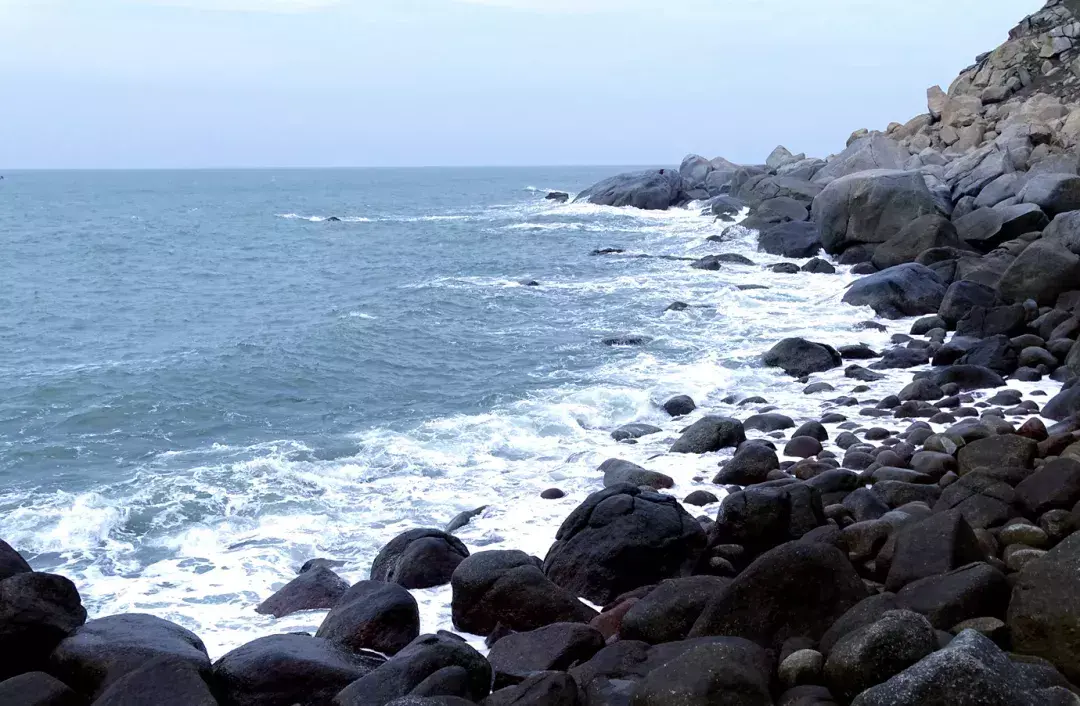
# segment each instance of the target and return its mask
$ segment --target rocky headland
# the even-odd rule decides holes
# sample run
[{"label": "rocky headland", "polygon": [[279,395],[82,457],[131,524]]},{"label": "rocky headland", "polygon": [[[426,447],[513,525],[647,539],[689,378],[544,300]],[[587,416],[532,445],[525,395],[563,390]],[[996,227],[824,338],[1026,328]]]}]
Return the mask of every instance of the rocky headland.
[{"label": "rocky headland", "polygon": [[[732,223],[714,241],[753,231],[762,251],[794,260],[774,267],[826,276],[840,266],[860,275],[843,295],[846,304],[870,307],[884,320],[915,318],[885,351],[847,341],[782,340],[761,355],[761,364],[781,370],[809,395],[842,394],[825,402],[819,419],[794,420],[761,398],[730,399],[757,412],[739,419],[702,412],[684,395],[662,405],[673,419],[694,415],[668,453],[707,456],[730,448],[713,481],[717,493],[700,489],[678,502],[671,477],[616,458],[597,469],[603,485],[564,520],[543,560],[520,551],[472,551],[453,534],[481,510],[456,517],[445,529],[417,528],[390,540],[371,564],[369,579],[352,585],[336,574],[337,562],[316,558],[255,610],[278,618],[302,610],[330,610],[316,633],[263,636],[212,661],[197,634],[147,613],[88,618],[75,584],[61,576],[34,571],[15,549],[0,541],[0,704],[7,706],[274,706],[661,705],[799,706],[1061,706],[1080,702],[1080,400],[1080,38],[1080,1],[1051,0],[945,89],[929,89],[926,113],[879,131],[857,130],[840,153],[817,159],[779,147],[759,166],[689,155],[677,168],[614,176],[576,196],[592,203],[648,209],[699,206],[706,217]],[[414,590],[450,584],[454,628],[487,639],[486,656],[452,633],[422,634]],[[915,369],[910,383],[882,399],[860,399],[867,383],[898,369]],[[686,265],[713,270],[748,264],[739,255],[721,252]],[[639,422],[612,431],[613,438],[627,444],[662,430]],[[844,392],[815,377],[836,369],[852,384]],[[716,504],[716,516],[695,517],[687,510]]]}]

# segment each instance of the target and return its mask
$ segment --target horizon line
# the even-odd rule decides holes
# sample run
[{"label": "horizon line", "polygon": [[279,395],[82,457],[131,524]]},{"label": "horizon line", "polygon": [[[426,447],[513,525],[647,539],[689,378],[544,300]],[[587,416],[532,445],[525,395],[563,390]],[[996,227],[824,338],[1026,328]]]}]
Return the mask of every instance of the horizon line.
[{"label": "horizon line", "polygon": [[562,168],[648,168],[656,165],[641,163],[613,164],[598,164],[577,163],[569,164],[471,165],[399,165],[331,166],[212,166],[112,167],[22,167],[0,168],[0,174],[24,172],[137,171],[250,171],[283,170],[308,171],[321,170],[334,170],[455,169],[539,169]]}]

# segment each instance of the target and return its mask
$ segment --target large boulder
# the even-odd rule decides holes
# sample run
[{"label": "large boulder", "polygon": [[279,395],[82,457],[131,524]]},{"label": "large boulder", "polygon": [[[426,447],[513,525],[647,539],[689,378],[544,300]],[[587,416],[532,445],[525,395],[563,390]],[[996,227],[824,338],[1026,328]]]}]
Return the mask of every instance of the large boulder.
[{"label": "large boulder", "polygon": [[952,282],[947,289],[938,312],[939,316],[952,328],[975,307],[982,307],[986,309],[990,309],[1002,303],[999,295],[993,288],[976,282],[962,281]]},{"label": "large boulder", "polygon": [[1080,257],[1073,253],[1060,241],[1045,238],[1036,241],[1022,251],[1009,266],[999,280],[997,287],[1006,301],[1019,302],[1031,299],[1042,305],[1053,305],[1061,293],[1076,289],[1080,276]]},{"label": "large boulder", "polygon": [[485,706],[578,706],[578,688],[573,676],[564,672],[539,672],[530,676],[517,685],[495,691],[483,702]]},{"label": "large boulder", "polygon": [[446,584],[459,564],[469,556],[469,551],[459,539],[441,530],[420,528],[407,531],[391,540],[379,553],[373,562],[370,573],[371,580],[397,583],[408,589],[422,589]]},{"label": "large boulder", "polygon": [[126,674],[115,681],[93,702],[93,706],[137,706],[141,704],[153,704],[157,706],[217,706],[218,702],[200,672],[188,664],[173,661],[167,658],[161,658],[152,661],[140,668]]},{"label": "large boulder", "polygon": [[349,588],[325,618],[315,635],[352,651],[367,649],[390,655],[397,653],[419,635],[420,624],[418,606],[414,597],[404,588],[396,584],[377,581],[362,581]]},{"label": "large boulder", "polygon": [[852,706],[929,706],[934,705],[967,706],[1038,706],[1052,703],[1046,691],[1026,677],[1024,672],[988,638],[974,630],[961,631],[944,649],[935,652],[890,679],[859,694],[852,702]]},{"label": "large boulder", "polygon": [[685,639],[706,605],[729,584],[731,579],[701,575],[664,581],[634,604],[622,619],[618,638],[626,640],[638,640],[651,644],[660,644]]},{"label": "large boulder", "polygon": [[690,190],[704,188],[708,175],[713,169],[711,162],[707,159],[698,155],[690,154],[685,157],[680,165],[679,172],[683,182],[683,189]]},{"label": "large boulder", "polygon": [[763,355],[762,360],[766,366],[782,368],[789,375],[800,377],[840,367],[843,361],[839,353],[832,347],[826,344],[812,342],[801,338],[788,338],[779,342]]},{"label": "large boulder", "polygon": [[489,635],[499,624],[511,630],[527,631],[558,622],[588,622],[597,614],[578,600],[575,595],[555,584],[542,572],[540,560],[519,551],[501,550],[476,553],[461,563],[453,574],[451,611],[454,625],[460,630],[479,635]]},{"label": "large boulder", "polygon": [[85,622],[87,614],[81,603],[81,598],[73,583],[65,577],[44,573],[20,572],[0,581],[0,656],[0,680],[25,672],[44,669],[51,651]]},{"label": "large boulder", "polygon": [[336,694],[383,663],[383,658],[372,653],[354,653],[322,639],[300,634],[281,634],[260,638],[232,650],[213,664],[213,677],[225,701],[232,706],[290,706],[295,703],[328,704]]},{"label": "large boulder", "polygon": [[978,617],[1003,617],[1009,602],[1009,585],[1005,576],[997,568],[981,562],[967,565],[946,573],[927,577],[908,584],[896,594],[899,602],[905,607],[926,616],[936,629],[948,629],[966,620]]},{"label": "large boulder", "polygon": [[31,567],[17,551],[4,541],[0,539],[0,582],[18,573],[23,573],[32,571]]},{"label": "large boulder", "polygon": [[908,157],[904,150],[893,140],[880,133],[874,133],[851,142],[844,151],[829,160],[827,164],[814,175],[814,182],[822,184],[827,184],[842,177],[870,170],[897,170],[902,168]]},{"label": "large boulder", "polygon": [[699,523],[682,508],[675,498],[643,490],[634,486],[622,485],[605,489],[591,495],[567,517],[560,528],[543,564],[544,573],[556,584],[593,602],[603,604],[626,592],[670,578],[689,575],[705,546],[705,535]]},{"label": "large boulder", "polygon": [[317,566],[300,574],[256,607],[256,612],[281,618],[296,612],[308,610],[328,609],[333,607],[349,587],[347,582],[331,570],[323,566]]},{"label": "large boulder", "polygon": [[195,634],[178,625],[147,614],[118,614],[89,621],[57,646],[50,658],[50,672],[83,694],[96,695],[115,681],[157,659],[168,659],[204,674],[209,671],[210,663],[204,644]]},{"label": "large boulder", "polygon": [[854,245],[886,243],[912,221],[921,216],[940,212],[920,173],[888,170],[874,170],[855,173],[837,179],[828,185],[813,201],[812,218],[819,225],[822,244],[827,252],[837,254]]},{"label": "large boulder", "polygon": [[767,253],[792,258],[807,258],[816,256],[821,250],[822,246],[818,224],[807,221],[792,221],[777,225],[762,231],[758,234],[758,249]]},{"label": "large boulder", "polygon": [[1052,217],[1065,212],[1080,210],[1080,178],[1075,174],[1040,173],[1031,177],[1018,195],[1019,201],[1023,203],[1032,203],[1037,205],[1047,214]]},{"label": "large boulder", "polygon": [[769,690],[772,667],[771,658],[764,649],[745,640],[730,639],[695,646],[650,672],[633,687],[630,702],[635,706],[708,706],[773,706]]},{"label": "large boulder", "polygon": [[69,687],[47,673],[39,672],[27,672],[0,682],[0,703],[9,706],[86,706],[87,701]]},{"label": "large boulder", "polygon": [[797,637],[818,640],[835,621],[857,603],[867,597],[867,589],[846,556],[835,547],[818,543],[790,542],[770,551],[758,558],[709,603],[693,627],[691,637],[715,635],[743,637],[771,649],[779,649],[786,639]]},{"label": "large boulder", "polygon": [[587,201],[594,204],[621,207],[632,207],[649,210],[665,210],[679,202],[684,182],[677,170],[649,170],[639,172],[620,174],[601,181],[582,192],[576,197],[575,201]]},{"label": "large boulder", "polygon": [[608,459],[600,465],[599,469],[604,475],[603,479],[605,487],[621,484],[649,487],[653,489],[665,489],[673,487],[675,481],[667,475],[651,471],[625,460],[617,459]]},{"label": "large boulder", "polygon": [[743,545],[753,556],[787,542],[799,539],[826,523],[820,492],[808,483],[790,483],[782,486],[752,486],[742,491],[732,493],[724,498],[715,523],[710,529],[710,537],[714,543]]},{"label": "large boulder", "polygon": [[745,486],[765,482],[769,473],[774,470],[779,469],[780,465],[776,452],[771,448],[762,444],[745,444],[737,451],[733,458],[726,462],[714,479],[714,483],[719,485],[732,484]]},{"label": "large boulder", "polygon": [[898,233],[875,249],[872,259],[874,266],[881,270],[916,260],[920,254],[929,249],[942,247],[959,248],[963,246],[957,234],[957,230],[951,221],[936,213],[930,213],[918,217],[904,226]]},{"label": "large boulder", "polygon": [[980,468],[1014,467],[1019,468],[1031,468],[1037,455],[1037,444],[1034,440],[1013,434],[1002,434],[972,441],[958,451],[958,473],[962,476]]},{"label": "large boulder", "polygon": [[1027,563],[1017,577],[1008,610],[1007,621],[1011,634],[1014,648],[1017,652],[1042,657],[1053,663],[1074,683],[1080,680],[1080,584],[1080,532],[1070,536],[1039,559]]},{"label": "large boulder", "polygon": [[867,689],[887,680],[916,663],[937,649],[937,637],[935,631],[925,617],[909,611],[889,611],[875,622],[855,630],[845,636],[832,648],[825,665],[825,678],[833,692],[846,699],[850,699]]},{"label": "large boulder", "polygon": [[959,511],[953,511],[935,514],[919,522],[906,526],[896,535],[894,552],[885,585],[887,591],[895,592],[912,582],[930,576],[943,574],[970,563],[984,560],[985,556],[972,529]]},{"label": "large boulder", "polygon": [[716,416],[708,416],[699,420],[686,429],[670,449],[672,453],[682,453],[699,454],[717,451],[723,448],[736,447],[746,439],[742,424],[737,420],[729,418]]},{"label": "large boulder", "polygon": [[915,263],[909,263],[890,268],[855,281],[843,298],[843,302],[856,306],[868,306],[881,316],[892,319],[935,313],[939,310],[947,290],[932,269]]},{"label": "large boulder", "polygon": [[558,623],[527,632],[514,633],[501,638],[492,646],[488,656],[494,675],[494,688],[498,689],[520,683],[532,673],[546,671],[564,671],[575,665],[589,660],[605,646],[604,636],[596,629],[586,625],[574,623]]},{"label": "large boulder", "polygon": [[1080,500],[1080,462],[1073,458],[1064,457],[1049,461],[1019,483],[1016,487],[1017,502],[1029,517],[1035,518],[1051,510],[1071,510]]},{"label": "large boulder", "polygon": [[1057,421],[1064,420],[1080,412],[1080,385],[1075,385],[1062,391],[1051,399],[1042,409],[1041,416]]},{"label": "large boulder", "polygon": [[[420,636],[389,660],[363,675],[341,690],[333,699],[333,706],[385,706],[404,696],[424,691],[422,685],[447,670],[455,672],[462,677],[460,687],[467,702],[479,702],[489,693],[492,680],[492,670],[488,661],[460,637],[451,633],[440,632]],[[298,699],[304,705],[312,702]]]}]

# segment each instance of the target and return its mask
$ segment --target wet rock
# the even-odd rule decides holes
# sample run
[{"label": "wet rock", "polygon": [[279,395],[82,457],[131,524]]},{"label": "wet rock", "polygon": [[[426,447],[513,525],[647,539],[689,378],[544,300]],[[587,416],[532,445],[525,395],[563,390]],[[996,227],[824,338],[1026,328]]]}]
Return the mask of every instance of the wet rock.
[{"label": "wet rock", "polygon": [[779,431],[794,427],[795,423],[791,418],[784,415],[772,413],[754,415],[748,418],[743,423],[744,430],[750,430],[759,431],[767,433],[775,431]]},{"label": "wet rock", "polygon": [[683,504],[701,507],[719,502],[718,497],[708,491],[698,490],[690,493],[683,501]]},{"label": "wet rock", "polygon": [[647,470],[637,465],[627,461],[618,459],[609,459],[602,463],[599,469],[604,475],[604,487],[610,487],[621,484],[627,484],[637,486],[644,486],[655,489],[664,489],[673,487],[675,481],[667,475]]},{"label": "wet rock", "polygon": [[495,691],[483,702],[484,706],[578,706],[578,687],[572,676],[564,672],[539,672],[533,674],[517,685]]},{"label": "wet rock", "polygon": [[446,526],[445,532],[452,533],[469,524],[471,520],[481,515],[489,507],[485,505],[475,509],[463,511],[454,517]]},{"label": "wet rock", "polygon": [[540,497],[546,500],[553,500],[565,497],[566,493],[560,489],[556,488],[550,488],[541,492]]},{"label": "wet rock", "polygon": [[641,423],[632,423],[621,426],[611,433],[611,437],[617,441],[622,441],[630,439],[637,439],[645,436],[663,432],[661,428],[652,425]]},{"label": "wet rock", "polygon": [[453,591],[451,607],[454,625],[459,629],[476,635],[489,635],[499,623],[512,630],[527,631],[558,622],[587,622],[595,616],[595,612],[583,604],[572,594],[553,583],[541,570],[539,560],[519,551],[487,551],[473,554],[455,570],[451,583]]},{"label": "wet rock", "polygon": [[911,263],[893,267],[855,281],[843,297],[843,302],[856,306],[868,306],[881,316],[891,319],[928,314],[937,312],[945,295],[945,288],[934,272],[925,266]]},{"label": "wet rock", "polygon": [[714,416],[708,416],[699,420],[687,428],[671,448],[671,453],[682,453],[699,454],[717,451],[723,448],[735,447],[745,441],[745,433],[742,425],[739,421],[730,418]]},{"label": "wet rock", "polygon": [[258,613],[272,615],[276,618],[281,618],[296,612],[307,610],[328,609],[333,607],[348,588],[348,583],[331,570],[320,566],[302,573],[268,598],[255,609]]},{"label": "wet rock", "polygon": [[94,706],[135,706],[139,704],[153,704],[157,706],[217,706],[218,703],[200,672],[190,665],[176,662],[165,658],[151,661],[144,666],[126,674],[115,681],[94,701]]},{"label": "wet rock", "polygon": [[597,183],[579,194],[574,201],[587,201],[595,204],[620,207],[630,206],[647,210],[666,210],[678,202],[683,186],[683,179],[676,170],[648,170],[640,172],[620,174]]},{"label": "wet rock", "polygon": [[689,575],[705,545],[705,536],[699,524],[671,497],[643,491],[636,487],[623,485],[612,487],[591,495],[562,524],[543,564],[544,572],[555,584],[597,603],[605,603],[625,592],[669,578]]},{"label": "wet rock", "polygon": [[[761,556],[739,575],[706,608],[691,631],[691,637],[718,635],[743,637],[776,650],[787,638],[798,636],[818,640],[836,620],[867,595],[866,589],[846,557],[837,548],[821,544],[805,544],[796,542],[783,545]],[[806,611],[806,605],[816,606],[814,611]]]},{"label": "wet rock", "polygon": [[797,222],[793,221],[777,225],[761,231],[758,237],[758,246],[761,251],[774,255],[792,258],[810,258],[816,256],[822,249],[820,234],[817,224],[810,222]]},{"label": "wet rock", "polygon": [[771,448],[756,444],[744,446],[730,459],[712,481],[721,485],[732,484],[745,486],[765,482],[770,471],[777,470],[780,466],[777,455]]},{"label": "wet rock", "polygon": [[87,701],[63,683],[44,672],[27,672],[0,682],[0,703],[10,706],[86,706]]},{"label": "wet rock", "polygon": [[32,571],[31,567],[17,551],[4,541],[0,539],[0,581],[19,573],[23,573]]},{"label": "wet rock", "polygon": [[809,532],[827,523],[819,492],[809,486],[784,479],[781,486],[752,486],[724,497],[716,522],[710,529],[711,543],[738,544],[757,554],[789,541],[799,539]]},{"label": "wet rock", "polygon": [[78,592],[72,582],[64,577],[45,573],[20,572],[0,581],[0,656],[0,680],[25,672],[45,669],[50,652],[84,623],[87,615]]},{"label": "wet rock", "polygon": [[186,666],[205,675],[211,667],[204,644],[195,634],[173,623],[145,614],[118,614],[89,621],[57,646],[50,658],[50,672],[80,693],[91,695],[99,694],[117,680],[157,659],[166,659]]},{"label": "wet rock", "polygon": [[390,655],[397,653],[419,635],[420,622],[417,602],[407,590],[399,585],[377,581],[362,581],[349,588],[325,618],[315,636],[354,652],[367,649]]},{"label": "wet rock", "polygon": [[661,644],[685,639],[707,604],[720,593],[730,583],[730,579],[712,576],[693,576],[664,581],[638,601],[624,616],[619,635],[623,640],[637,640],[651,644]]},{"label": "wet rock", "polygon": [[1001,466],[1031,468],[1038,451],[1037,442],[1015,434],[1005,434],[974,440],[958,451],[958,473],[962,476],[979,468],[991,466]]},{"label": "wet rock", "polygon": [[380,551],[373,562],[370,573],[371,580],[396,583],[410,589],[427,588],[447,584],[456,567],[469,555],[469,551],[461,541],[452,535],[437,529],[421,529],[410,530],[394,538]]},{"label": "wet rock", "polygon": [[887,612],[877,621],[848,633],[832,648],[825,666],[826,680],[832,691],[849,700],[864,691],[893,677],[935,651],[937,646],[936,633],[926,618],[916,613],[901,610]]},{"label": "wet rock", "polygon": [[693,399],[685,395],[681,395],[672,398],[666,401],[663,406],[664,410],[672,417],[684,416],[691,413],[696,409],[696,405]]},{"label": "wet rock", "polygon": [[423,690],[425,682],[430,683],[440,671],[456,667],[465,672],[464,684],[460,684],[465,702],[479,702],[489,693],[492,680],[492,670],[487,660],[457,635],[445,632],[420,636],[392,658],[351,683],[333,698],[333,706],[384,706],[401,697]]},{"label": "wet rock", "polygon": [[531,631],[508,635],[494,644],[488,656],[494,675],[494,688],[499,689],[521,683],[530,675],[536,672],[553,671],[564,671],[578,663],[587,661],[606,645],[603,636],[596,630],[586,625],[571,623],[558,623]]},{"label": "wet rock", "polygon": [[838,367],[843,363],[838,352],[830,346],[812,342],[799,338],[789,338],[781,341],[762,356],[765,366],[782,368],[789,375],[800,377],[829,370]]}]

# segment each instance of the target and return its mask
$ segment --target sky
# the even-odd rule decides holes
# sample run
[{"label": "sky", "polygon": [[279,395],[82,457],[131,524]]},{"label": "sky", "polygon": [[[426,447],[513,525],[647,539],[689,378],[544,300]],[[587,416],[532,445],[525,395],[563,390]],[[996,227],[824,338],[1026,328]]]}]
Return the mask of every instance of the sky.
[{"label": "sky", "polygon": [[687,152],[758,163],[778,144],[818,157],[841,150],[852,130],[903,122],[924,111],[926,87],[947,84],[980,53],[995,48],[1019,20],[1040,8],[1044,0],[815,0],[0,0],[0,168],[130,168],[677,164]]}]

